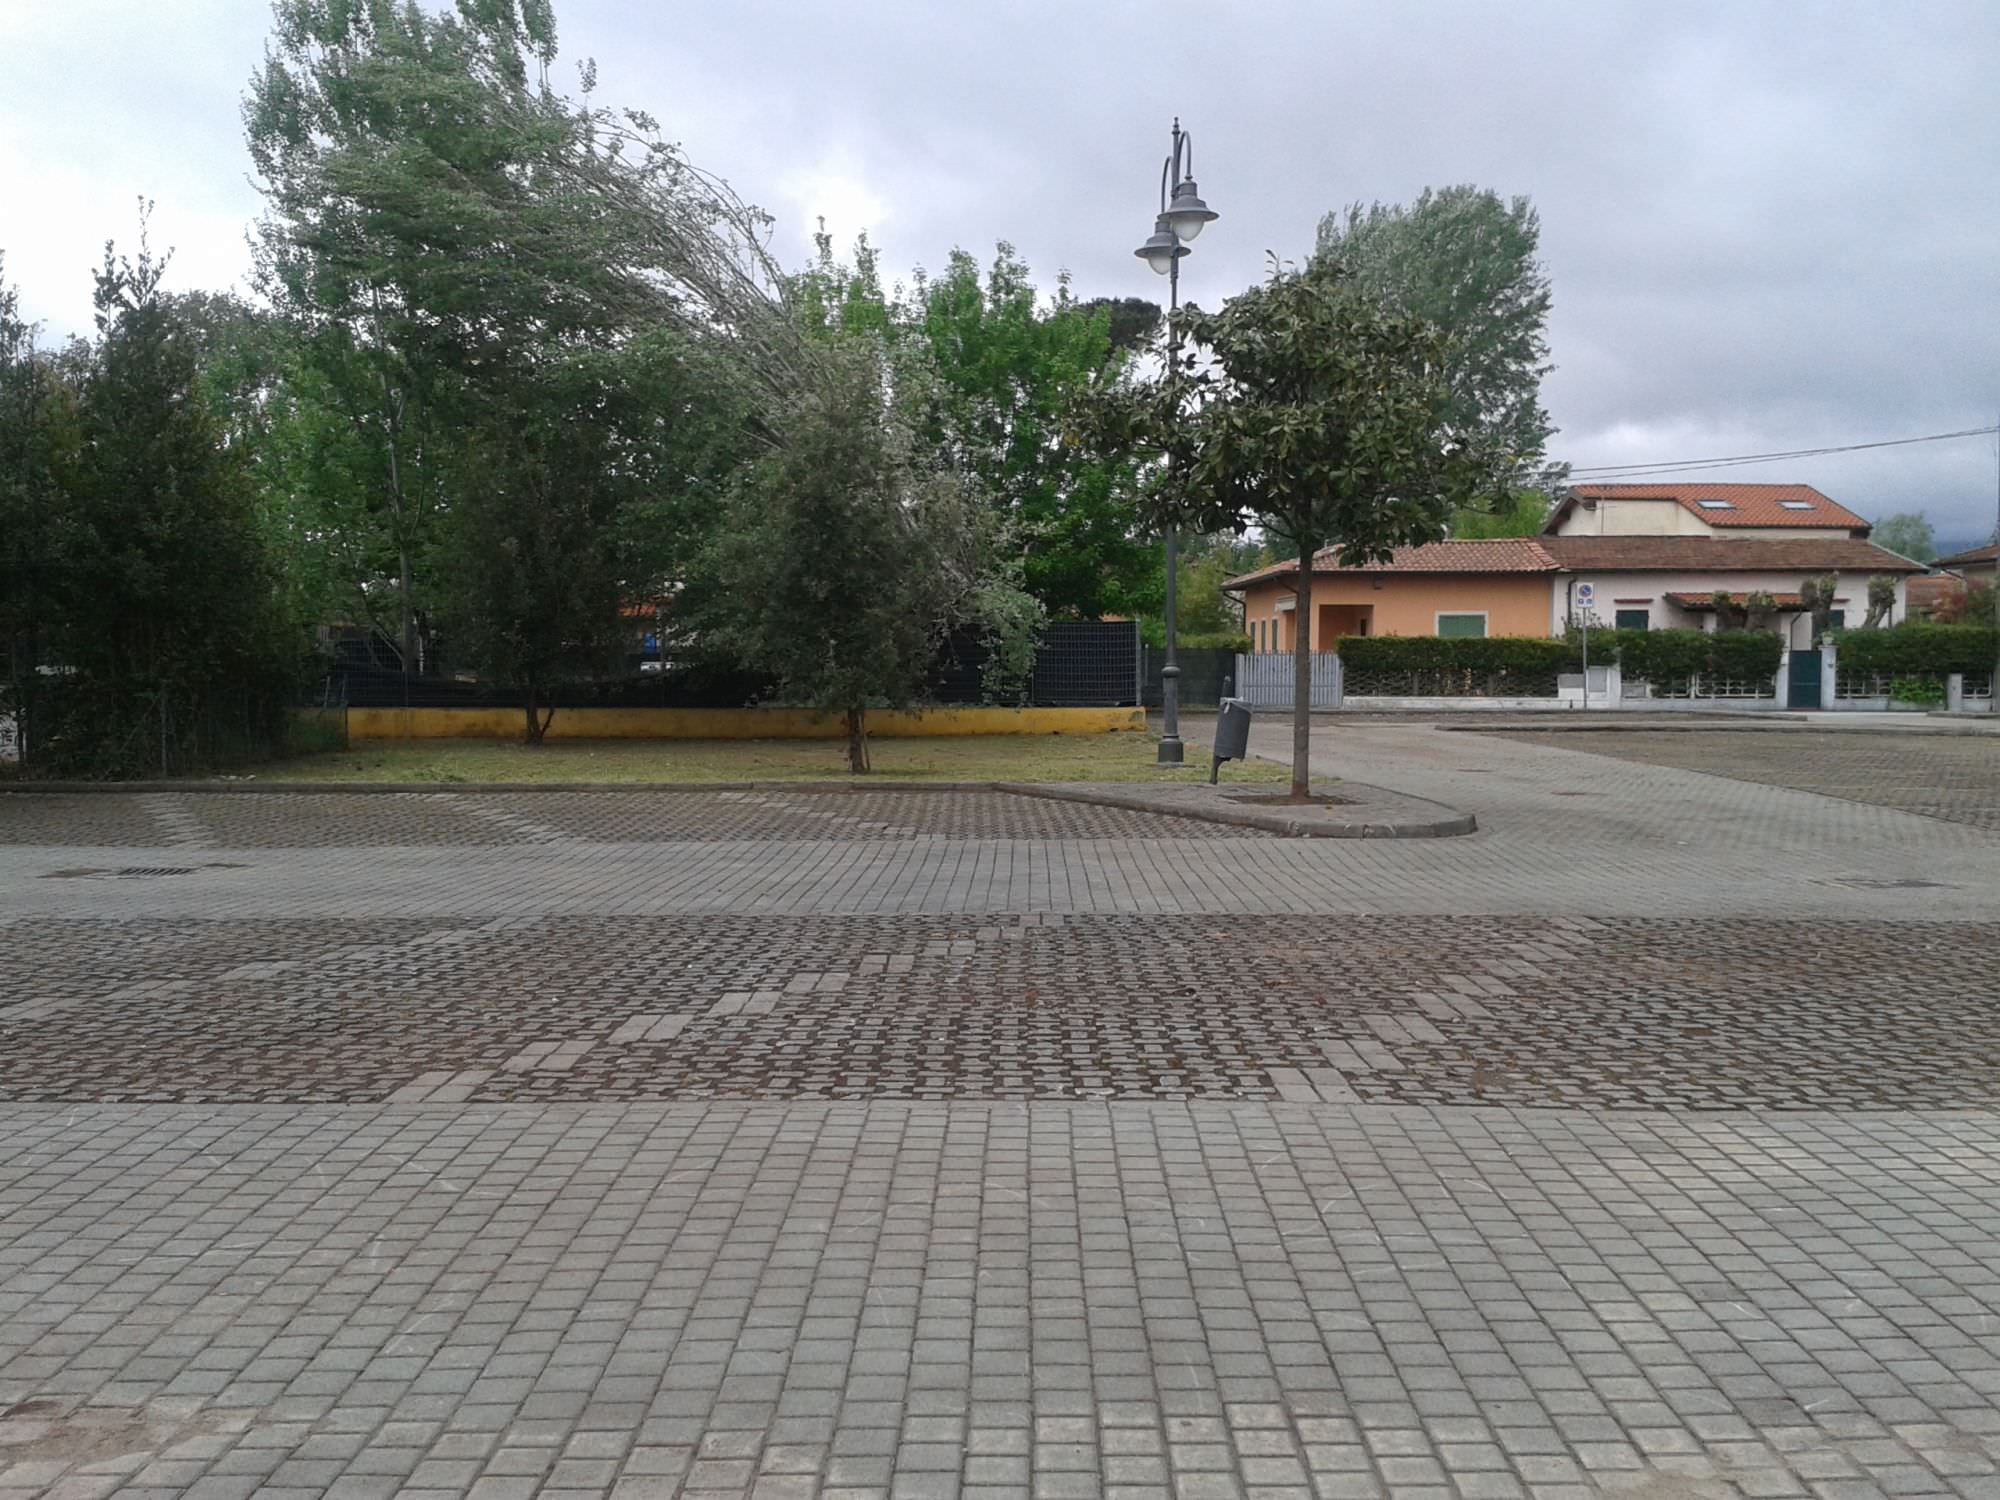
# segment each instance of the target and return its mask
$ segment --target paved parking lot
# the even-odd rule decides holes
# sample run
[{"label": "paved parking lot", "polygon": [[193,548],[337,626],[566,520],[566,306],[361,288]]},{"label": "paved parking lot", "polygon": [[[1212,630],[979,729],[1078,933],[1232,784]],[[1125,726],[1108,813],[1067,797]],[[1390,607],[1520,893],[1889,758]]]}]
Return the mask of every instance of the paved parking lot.
[{"label": "paved parking lot", "polygon": [[1476,810],[1478,836],[1403,844],[1293,841],[992,794],[0,797],[0,1494],[903,1497],[1179,1497],[2000,1496],[2000,916],[2000,835],[1965,821],[1571,747],[1379,725],[1322,732],[1319,769]]},{"label": "paved parking lot", "polygon": [[1625,760],[1789,788],[2000,831],[2000,737],[1991,734],[1958,736],[1903,733],[1779,729],[1775,730],[1691,732],[1598,731],[1580,734],[1507,731],[1508,737]]}]

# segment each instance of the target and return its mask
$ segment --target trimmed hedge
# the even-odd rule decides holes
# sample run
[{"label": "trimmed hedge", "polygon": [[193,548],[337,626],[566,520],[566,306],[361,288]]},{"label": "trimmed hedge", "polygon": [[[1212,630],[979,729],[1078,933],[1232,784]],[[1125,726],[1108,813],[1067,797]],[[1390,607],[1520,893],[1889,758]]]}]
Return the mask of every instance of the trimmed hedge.
[{"label": "trimmed hedge", "polygon": [[1357,671],[1422,673],[1455,671],[1489,675],[1511,673],[1540,676],[1574,669],[1577,654],[1566,641],[1527,637],[1435,637],[1369,636],[1341,638],[1337,651],[1349,669]]},{"label": "trimmed hedge", "polygon": [[[1557,676],[1582,670],[1582,635],[1556,640],[1528,637],[1345,637],[1337,645],[1348,675],[1348,692],[1357,696],[1380,694],[1422,696],[1554,696]],[[1699,677],[1711,683],[1774,684],[1784,646],[1778,635],[1762,631],[1628,630],[1591,629],[1590,658],[1601,665],[1617,658],[1626,677],[1679,687]]]},{"label": "trimmed hedge", "polygon": [[1840,671],[1891,676],[1907,674],[1964,674],[1984,677],[1993,672],[2000,649],[2000,631],[1991,626],[1943,625],[1911,623],[1890,628],[1835,632],[1835,646]]},{"label": "trimmed hedge", "polygon": [[1355,696],[1496,697],[1553,697],[1559,674],[1572,668],[1572,652],[1565,641],[1514,637],[1462,638],[1376,636],[1342,638],[1338,648],[1347,676],[1347,691]]},{"label": "trimmed hedge", "polygon": [[[1774,682],[1785,650],[1781,638],[1772,632],[1747,630],[1708,632],[1690,629],[1622,630],[1595,628],[1589,631],[1590,657],[1599,663],[1616,656],[1625,677],[1657,683],[1682,683],[1698,676],[1715,681]],[[1580,663],[1580,634],[1572,634],[1573,648]]]}]

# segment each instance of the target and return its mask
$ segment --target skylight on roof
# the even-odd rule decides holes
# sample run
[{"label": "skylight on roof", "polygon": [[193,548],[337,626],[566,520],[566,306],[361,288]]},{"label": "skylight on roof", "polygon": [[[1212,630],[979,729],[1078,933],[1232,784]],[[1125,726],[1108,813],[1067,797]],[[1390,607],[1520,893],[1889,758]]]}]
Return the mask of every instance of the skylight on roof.
[{"label": "skylight on roof", "polygon": [[1735,508],[1730,501],[1719,499],[1698,499],[1696,503],[1700,508],[1710,510],[1731,510]]},{"label": "skylight on roof", "polygon": [[1781,508],[1794,511],[1809,511],[1814,509],[1813,503],[1805,500],[1786,499],[1778,501]]}]

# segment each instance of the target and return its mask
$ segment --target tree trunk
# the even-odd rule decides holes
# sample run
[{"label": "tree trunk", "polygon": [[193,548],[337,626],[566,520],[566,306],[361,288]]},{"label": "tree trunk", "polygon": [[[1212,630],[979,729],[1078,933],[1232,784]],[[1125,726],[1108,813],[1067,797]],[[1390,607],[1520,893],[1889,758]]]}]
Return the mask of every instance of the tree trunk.
[{"label": "tree trunk", "polygon": [[848,752],[850,772],[854,774],[867,774],[870,770],[866,735],[865,706],[853,706],[847,711],[846,720],[848,735]]},{"label": "tree trunk", "polygon": [[1295,597],[1294,688],[1292,771],[1291,790],[1294,797],[1309,796],[1310,760],[1312,661],[1312,567],[1314,550],[1311,542],[1300,542],[1300,572]]},{"label": "tree trunk", "polygon": [[525,742],[530,745],[538,745],[542,743],[556,710],[552,703],[545,713],[540,710],[538,690],[531,682],[524,688],[524,700],[526,723]]},{"label": "tree trunk", "polygon": [[413,588],[412,567],[407,546],[399,543],[400,651],[405,678],[415,669],[415,628],[412,595]]}]

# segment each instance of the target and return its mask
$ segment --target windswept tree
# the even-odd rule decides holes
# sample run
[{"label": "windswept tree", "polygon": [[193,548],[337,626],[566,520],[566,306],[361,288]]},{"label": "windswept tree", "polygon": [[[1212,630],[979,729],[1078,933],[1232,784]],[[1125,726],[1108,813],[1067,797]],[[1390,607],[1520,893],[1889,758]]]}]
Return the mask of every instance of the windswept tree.
[{"label": "windswept tree", "polygon": [[[1342,565],[1386,559],[1398,546],[1441,539],[1454,507],[1484,501],[1502,486],[1506,464],[1492,450],[1469,440],[1453,427],[1444,337],[1434,325],[1371,296],[1338,260],[1322,259],[1302,271],[1282,269],[1212,313],[1185,308],[1184,335],[1195,352],[1193,374],[1105,404],[1105,426],[1162,461],[1161,481],[1151,493],[1155,516],[1201,533],[1258,526],[1297,560],[1297,618],[1311,623],[1313,560],[1328,546]],[[1309,787],[1311,635],[1303,626],[1296,634],[1292,792],[1303,798]]]},{"label": "windswept tree", "polygon": [[397,638],[407,667],[418,662],[417,615],[445,591],[466,594],[434,567],[469,551],[446,536],[464,509],[465,437],[518,395],[531,430],[539,373],[664,330],[693,343],[728,344],[734,357],[715,364],[775,409],[811,374],[784,292],[762,244],[763,219],[686,162],[643,113],[616,113],[590,103],[568,99],[549,82],[557,52],[553,12],[542,0],[462,0],[451,10],[387,3],[277,0],[273,36],[245,110],[250,147],[268,201],[259,240],[261,283],[300,340],[300,368],[289,397],[302,405],[299,457],[339,506],[329,520],[353,554],[356,593],[379,598],[385,581],[397,603]]}]

